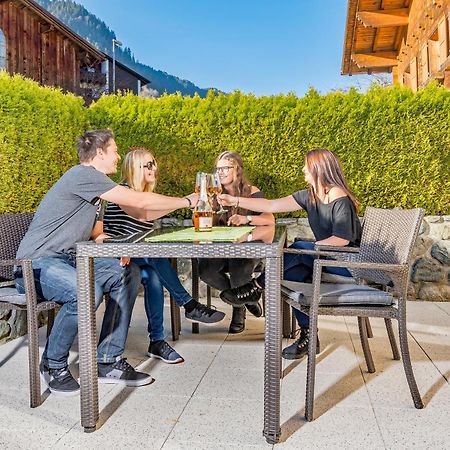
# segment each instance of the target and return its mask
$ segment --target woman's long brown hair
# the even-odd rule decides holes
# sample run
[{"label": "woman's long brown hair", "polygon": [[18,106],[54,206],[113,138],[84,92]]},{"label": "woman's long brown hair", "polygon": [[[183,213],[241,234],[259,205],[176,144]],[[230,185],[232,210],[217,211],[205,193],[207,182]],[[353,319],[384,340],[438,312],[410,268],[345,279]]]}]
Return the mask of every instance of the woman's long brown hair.
[{"label": "woman's long brown hair", "polygon": [[351,201],[357,212],[360,203],[351,191],[346,181],[343,171],[341,163],[337,156],[330,150],[319,148],[308,151],[305,157],[305,163],[307,168],[313,179],[313,185],[309,187],[309,198],[314,204],[316,200],[316,189],[320,183],[326,191],[328,191],[333,187],[339,187],[344,191]]},{"label": "woman's long brown hair", "polygon": [[[239,153],[228,151],[224,151],[219,154],[215,161],[214,167],[217,167],[217,164],[219,161],[224,159],[230,162],[236,170],[236,176],[231,186],[231,190],[226,193],[234,196],[243,197],[247,198],[251,196],[251,186],[252,186],[245,176],[243,166],[243,161],[241,156]],[[235,212],[236,214],[245,215],[247,214],[248,210],[242,208],[238,208]],[[228,217],[219,218],[222,223],[223,219],[227,219],[232,214],[227,214]],[[230,213],[232,210],[230,208]]]}]

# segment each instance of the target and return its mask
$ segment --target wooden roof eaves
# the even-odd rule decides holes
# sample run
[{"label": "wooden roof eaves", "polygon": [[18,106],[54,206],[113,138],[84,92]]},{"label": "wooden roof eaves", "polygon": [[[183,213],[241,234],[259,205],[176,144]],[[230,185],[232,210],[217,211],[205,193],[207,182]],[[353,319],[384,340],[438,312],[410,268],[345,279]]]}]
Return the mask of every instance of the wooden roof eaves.
[{"label": "wooden roof eaves", "polygon": [[348,0],[347,16],[346,23],[346,33],[344,43],[344,47],[342,63],[341,74],[344,75],[351,75],[351,70],[352,64],[351,57],[354,39],[354,36],[356,24],[356,14],[359,0]]},{"label": "wooden roof eaves", "polygon": [[52,25],[62,33],[77,44],[77,45],[100,61],[105,61],[104,54],[95,47],[72,30],[62,22],[46,10],[33,0],[16,0],[24,5],[31,11]]},{"label": "wooden roof eaves", "polygon": [[[134,70],[122,63],[116,59],[115,60],[115,64],[119,67],[128,72],[137,78],[141,80],[144,84],[148,84],[152,82],[150,80]],[[112,62],[112,57],[105,53],[104,52],[104,56],[108,61]]]}]

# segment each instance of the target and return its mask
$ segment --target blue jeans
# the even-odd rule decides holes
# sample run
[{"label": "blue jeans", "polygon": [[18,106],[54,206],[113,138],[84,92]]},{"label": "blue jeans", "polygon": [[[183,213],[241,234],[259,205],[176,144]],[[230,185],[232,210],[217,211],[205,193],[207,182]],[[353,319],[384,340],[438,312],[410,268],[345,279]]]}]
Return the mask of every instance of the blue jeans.
[{"label": "blue jeans", "polygon": [[[33,260],[32,265],[37,293],[40,298],[54,301],[61,305],[61,309],[56,316],[54,324],[46,345],[42,358],[43,363],[49,367],[56,369],[66,367],[69,351],[78,332],[76,260],[73,255],[64,254],[59,256],[43,257]],[[101,302],[104,293],[108,293],[110,298],[106,306],[97,351],[98,362],[107,363],[113,362],[123,353],[127,336],[133,308],[139,288],[139,269],[133,264],[123,268],[117,259],[95,259],[94,264],[95,288],[95,303],[96,309]],[[23,278],[19,275],[16,279],[16,286],[19,292],[24,293],[24,285]]]},{"label": "blue jeans", "polygon": [[192,300],[192,296],[186,291],[180,281],[176,272],[167,258],[133,258],[131,261],[138,265],[141,271],[141,281],[144,287],[144,304],[146,313],[148,320],[148,329],[150,341],[164,340],[164,326],[163,322],[164,302],[164,297],[163,286],[167,289],[179,306],[182,306]]},{"label": "blue jeans", "polygon": [[[313,266],[315,258],[313,255],[299,254],[292,254],[286,253],[284,256],[283,269],[284,267],[283,279],[288,281],[305,282],[310,281],[313,273]],[[298,323],[301,328],[309,328],[309,316],[306,314],[298,310],[293,308],[293,312],[296,318]],[[348,270],[344,268],[334,267],[324,267],[323,272],[349,277],[352,276]],[[315,243],[313,242],[298,241],[290,245],[289,248],[298,249],[304,249],[313,250]],[[264,273],[256,280],[260,286],[264,287],[265,283]]]}]

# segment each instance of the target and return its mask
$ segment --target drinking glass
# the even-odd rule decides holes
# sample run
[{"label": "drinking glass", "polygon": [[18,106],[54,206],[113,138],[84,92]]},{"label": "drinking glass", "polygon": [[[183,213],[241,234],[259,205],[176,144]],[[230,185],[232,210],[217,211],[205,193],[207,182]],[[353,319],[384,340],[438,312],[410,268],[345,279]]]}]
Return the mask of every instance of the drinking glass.
[{"label": "drinking glass", "polygon": [[201,181],[204,174],[203,172],[197,172],[196,176],[195,189],[195,193],[199,194],[200,193]]},{"label": "drinking glass", "polygon": [[[212,173],[212,181],[213,191],[215,195],[217,195],[221,194],[223,190],[221,182],[219,176],[217,172]],[[220,209],[215,213],[219,214],[222,214],[227,212],[228,211],[223,208],[223,206],[219,204],[220,205]]]}]

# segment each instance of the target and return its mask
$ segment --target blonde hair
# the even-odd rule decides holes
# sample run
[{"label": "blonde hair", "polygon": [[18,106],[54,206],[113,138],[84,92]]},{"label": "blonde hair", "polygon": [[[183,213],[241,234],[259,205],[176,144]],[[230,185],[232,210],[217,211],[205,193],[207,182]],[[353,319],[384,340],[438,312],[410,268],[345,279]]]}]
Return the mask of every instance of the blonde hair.
[{"label": "blonde hair", "polygon": [[344,191],[351,201],[357,211],[360,203],[351,191],[345,179],[341,163],[337,156],[330,150],[320,148],[316,148],[306,153],[305,158],[305,164],[313,180],[313,184],[309,188],[309,198],[314,203],[316,199],[315,197],[318,184],[321,184],[327,191],[334,187],[339,187]]},{"label": "blonde hair", "polygon": [[146,183],[144,179],[144,172],[145,168],[144,165],[149,158],[152,158],[156,164],[156,159],[151,151],[144,147],[132,147],[124,158],[121,171],[121,181],[127,183],[130,188],[139,192],[152,192],[156,185],[156,180],[158,175],[158,171],[156,171],[154,183]]}]

